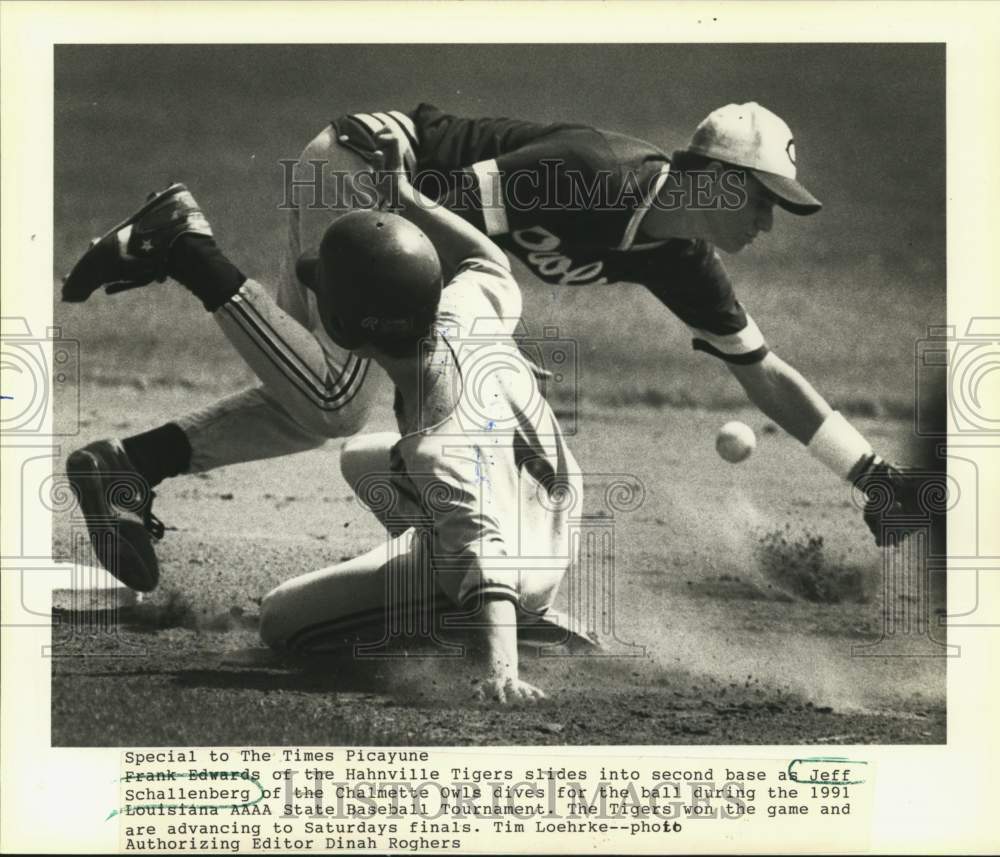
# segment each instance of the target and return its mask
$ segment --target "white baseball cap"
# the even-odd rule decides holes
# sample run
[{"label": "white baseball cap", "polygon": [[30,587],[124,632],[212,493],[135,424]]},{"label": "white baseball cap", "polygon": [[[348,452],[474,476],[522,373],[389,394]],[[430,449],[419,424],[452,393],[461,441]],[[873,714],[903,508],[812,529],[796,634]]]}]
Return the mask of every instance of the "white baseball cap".
[{"label": "white baseball cap", "polygon": [[803,215],[815,213],[823,206],[796,178],[795,146],[790,128],[781,118],[756,102],[749,102],[742,104],[729,104],[714,111],[699,124],[688,147],[688,151],[733,165],[748,168],[760,182],[778,198],[778,204],[792,213]]}]

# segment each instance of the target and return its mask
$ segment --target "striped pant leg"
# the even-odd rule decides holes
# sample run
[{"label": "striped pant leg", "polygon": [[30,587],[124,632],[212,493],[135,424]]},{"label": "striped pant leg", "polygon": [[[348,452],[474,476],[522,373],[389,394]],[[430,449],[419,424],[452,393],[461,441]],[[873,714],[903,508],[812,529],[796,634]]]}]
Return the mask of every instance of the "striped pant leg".
[{"label": "striped pant leg", "polygon": [[328,127],[307,146],[300,158],[299,168],[322,169],[323,189],[318,200],[315,193],[301,196],[289,213],[288,239],[282,262],[279,287],[275,298],[261,284],[249,279],[234,298],[215,313],[216,320],[233,346],[263,384],[227,397],[176,420],[188,436],[192,449],[191,472],[198,472],[229,464],[279,456],[321,446],[328,438],[349,436],[361,430],[379,396],[389,401],[385,375],[371,361],[361,359],[333,343],[324,331],[314,296],[295,277],[295,263],[302,252],[316,253],[325,228],[365,195],[351,193],[351,176],[369,168],[357,154],[338,146]]}]

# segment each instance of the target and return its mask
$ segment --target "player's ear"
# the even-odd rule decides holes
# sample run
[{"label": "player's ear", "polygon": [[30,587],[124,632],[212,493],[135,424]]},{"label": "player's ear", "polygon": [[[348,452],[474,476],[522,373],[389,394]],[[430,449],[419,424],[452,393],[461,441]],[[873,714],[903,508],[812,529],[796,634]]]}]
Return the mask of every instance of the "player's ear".
[{"label": "player's ear", "polygon": [[319,258],[315,255],[303,254],[297,259],[295,269],[297,278],[302,285],[313,291],[317,282]]}]

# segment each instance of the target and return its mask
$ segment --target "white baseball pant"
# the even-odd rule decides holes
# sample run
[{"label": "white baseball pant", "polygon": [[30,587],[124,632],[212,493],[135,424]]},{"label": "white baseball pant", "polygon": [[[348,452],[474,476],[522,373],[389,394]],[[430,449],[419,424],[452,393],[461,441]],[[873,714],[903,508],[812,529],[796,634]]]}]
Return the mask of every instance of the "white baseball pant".
[{"label": "white baseball pant", "polygon": [[[368,504],[388,532],[386,541],[354,559],[292,578],[269,592],[261,604],[260,633],[264,642],[276,648],[306,651],[339,646],[355,632],[370,640],[371,633],[430,634],[434,615],[454,610],[454,580],[447,584],[433,568],[432,532],[426,527],[409,527],[400,533],[396,522],[422,516],[416,497],[407,497],[397,480],[389,487],[391,447],[400,439],[395,432],[363,434],[348,441],[340,454],[341,472],[353,491]],[[519,579],[519,597],[525,603],[551,603],[568,567],[537,568]],[[547,608],[525,610],[522,603],[518,613],[518,622],[542,616]]]},{"label": "white baseball pant", "polygon": [[[394,432],[364,434],[348,441],[340,455],[341,472],[355,494],[364,498],[384,490],[391,501],[372,505],[372,510],[389,533],[384,543],[351,560],[292,578],[268,593],[261,605],[260,633],[264,642],[274,647],[307,650],[341,639],[352,632],[426,621],[431,609],[416,609],[416,605],[443,610],[450,603],[444,593],[435,583],[430,562],[432,552],[430,533],[410,526],[400,533],[392,530],[390,518],[421,513],[396,487],[389,487],[391,447],[400,439]],[[381,484],[366,490],[365,483],[371,477]]]},{"label": "white baseball pant", "polygon": [[295,262],[303,252],[316,253],[325,230],[335,219],[350,210],[364,194],[351,194],[352,176],[371,169],[359,155],[337,144],[330,125],[308,144],[295,168],[296,181],[310,181],[314,161],[323,161],[324,207],[309,207],[314,202],[308,189],[289,213],[288,236],[276,298],[259,284],[249,279],[237,296],[213,314],[226,336],[263,383],[229,396],[176,420],[188,437],[192,451],[190,472],[198,472],[229,464],[285,455],[318,447],[328,439],[356,434],[364,425],[380,391],[389,388],[383,372],[370,360],[361,360],[332,342],[322,327],[314,295],[295,277]]}]

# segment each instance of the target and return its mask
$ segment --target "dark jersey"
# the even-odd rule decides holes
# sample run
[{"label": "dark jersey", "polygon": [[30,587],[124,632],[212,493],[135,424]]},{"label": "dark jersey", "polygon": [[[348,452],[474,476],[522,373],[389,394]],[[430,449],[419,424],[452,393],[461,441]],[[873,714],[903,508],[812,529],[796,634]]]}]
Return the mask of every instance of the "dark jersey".
[{"label": "dark jersey", "polygon": [[734,362],[756,362],[768,352],[761,335],[736,298],[728,276],[714,248],[705,241],[679,239],[637,244],[641,221],[669,173],[670,160],[662,150],[642,140],[582,125],[559,123],[546,125],[506,118],[471,119],[449,115],[426,103],[407,113],[357,114],[334,121],[340,141],[363,154],[374,147],[374,133],[386,124],[405,142],[404,155],[415,186],[477,225],[546,283],[575,286],[632,282],[645,286],[693,331],[696,347]]}]

